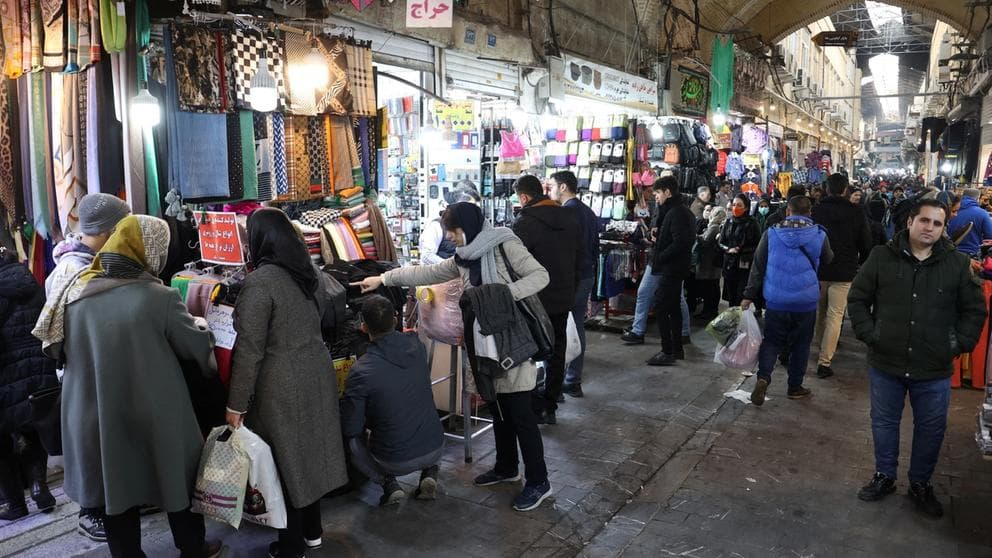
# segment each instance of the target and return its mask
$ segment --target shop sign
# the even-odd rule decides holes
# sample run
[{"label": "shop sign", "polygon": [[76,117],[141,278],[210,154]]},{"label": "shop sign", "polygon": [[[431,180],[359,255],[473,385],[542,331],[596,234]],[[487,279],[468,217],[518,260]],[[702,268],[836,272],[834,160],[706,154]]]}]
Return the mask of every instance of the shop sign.
[{"label": "shop sign", "polygon": [[435,119],[442,131],[447,131],[464,132],[476,130],[475,115],[475,101],[471,100],[463,100],[461,101],[453,101],[449,104],[445,104],[438,102],[434,103],[433,108]]},{"label": "shop sign", "polygon": [[823,47],[835,47],[850,48],[854,46],[858,39],[858,33],[851,31],[829,31],[819,33],[812,38],[813,43]]},{"label": "shop sign", "polygon": [[451,28],[453,24],[453,11],[452,0],[406,0],[406,28]]},{"label": "shop sign", "polygon": [[709,76],[679,65],[673,72],[671,85],[673,112],[680,114],[694,116],[706,116],[709,91]]},{"label": "shop sign", "polygon": [[786,132],[783,139],[787,141],[797,141],[800,139],[799,134],[798,132]]},{"label": "shop sign", "polygon": [[201,255],[201,259],[206,262],[224,265],[245,265],[240,234],[236,214],[232,212],[208,212],[198,211],[193,213],[197,223]]},{"label": "shop sign", "polygon": [[657,110],[658,96],[657,84],[653,81],[569,55],[564,56],[564,70],[563,87],[566,94],[609,103],[635,109],[653,112]]}]

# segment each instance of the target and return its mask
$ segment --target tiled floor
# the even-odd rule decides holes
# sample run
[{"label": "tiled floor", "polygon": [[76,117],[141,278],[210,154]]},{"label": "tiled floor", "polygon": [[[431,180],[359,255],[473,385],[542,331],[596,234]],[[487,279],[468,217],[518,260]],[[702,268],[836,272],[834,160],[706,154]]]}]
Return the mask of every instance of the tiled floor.
[{"label": "tiled floor", "polygon": [[[584,399],[571,399],[559,409],[559,425],[543,427],[546,457],[556,495],[537,510],[522,514],[509,509],[517,487],[476,488],[470,480],[493,464],[492,436],[488,433],[477,440],[475,463],[464,464],[460,445],[449,442],[441,474],[442,496],[431,504],[410,500],[395,508],[379,509],[377,487],[323,501],[324,547],[308,556],[685,556],[689,557],[866,556],[992,556],[992,465],[979,459],[973,439],[978,392],[956,391],[952,404],[952,422],[935,482],[949,512],[940,522],[918,516],[904,495],[905,488],[877,505],[861,503],[854,494],[873,472],[863,360],[856,341],[845,336],[835,364],[836,378],[806,381],[815,393],[809,401],[786,400],[779,368],[765,407],[757,408],[723,396],[741,385],[748,391],[753,381],[712,362],[713,342],[697,328],[684,365],[671,368],[651,368],[643,365],[658,346],[622,347],[615,334],[591,332]],[[72,534],[71,504],[66,504],[47,525],[35,518],[31,529],[0,525],[0,555],[5,547],[21,556],[106,556],[106,549]],[[275,533],[250,525],[236,532],[210,523],[209,535],[225,540],[227,557],[263,556]],[[145,519],[145,548],[149,556],[176,556],[163,514]],[[904,440],[910,440],[910,418]],[[400,481],[416,482],[416,474]]]}]

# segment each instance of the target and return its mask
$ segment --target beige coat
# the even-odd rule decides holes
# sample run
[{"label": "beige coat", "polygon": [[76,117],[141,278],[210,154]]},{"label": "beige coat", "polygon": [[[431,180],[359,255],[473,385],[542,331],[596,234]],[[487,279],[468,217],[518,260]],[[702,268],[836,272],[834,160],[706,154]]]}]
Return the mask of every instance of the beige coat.
[{"label": "beige coat", "polygon": [[[533,257],[520,240],[515,238],[504,242],[503,247],[510,265],[519,277],[518,281],[512,281],[506,265],[498,251],[495,258],[498,277],[507,285],[515,301],[538,293],[549,283],[548,272]],[[408,287],[432,285],[446,282],[460,277],[466,289],[471,287],[468,268],[458,267],[454,258],[450,258],[436,265],[406,267],[386,272],[383,276],[384,286],[404,286]],[[536,385],[536,367],[530,361],[507,371],[505,377],[496,379],[495,386],[497,393],[514,393],[533,390]]]}]

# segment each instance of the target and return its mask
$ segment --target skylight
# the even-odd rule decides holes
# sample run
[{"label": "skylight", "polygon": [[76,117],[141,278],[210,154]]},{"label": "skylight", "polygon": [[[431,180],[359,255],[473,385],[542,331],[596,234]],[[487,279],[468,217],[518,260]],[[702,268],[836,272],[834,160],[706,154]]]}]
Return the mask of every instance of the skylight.
[{"label": "skylight", "polygon": [[[874,82],[876,94],[881,95],[899,94],[899,57],[892,54],[880,54],[869,59],[868,63]],[[885,97],[879,99],[884,117],[888,120],[899,120],[899,97]]]},{"label": "skylight", "polygon": [[897,24],[901,24],[903,20],[903,12],[901,8],[878,2],[867,0],[865,3],[871,22],[876,31],[881,32],[884,26],[891,23]]}]

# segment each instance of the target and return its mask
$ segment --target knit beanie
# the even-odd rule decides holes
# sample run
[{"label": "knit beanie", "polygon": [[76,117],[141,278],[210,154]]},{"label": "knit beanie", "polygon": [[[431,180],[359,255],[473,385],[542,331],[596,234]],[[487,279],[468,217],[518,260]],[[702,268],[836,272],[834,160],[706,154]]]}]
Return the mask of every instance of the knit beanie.
[{"label": "knit beanie", "polygon": [[119,221],[130,214],[130,208],[125,202],[113,195],[104,193],[84,195],[79,204],[78,213],[81,233],[89,235],[97,235],[111,231]]},{"label": "knit beanie", "polygon": [[977,200],[980,196],[980,190],[976,188],[965,188],[963,191],[963,195]]}]

